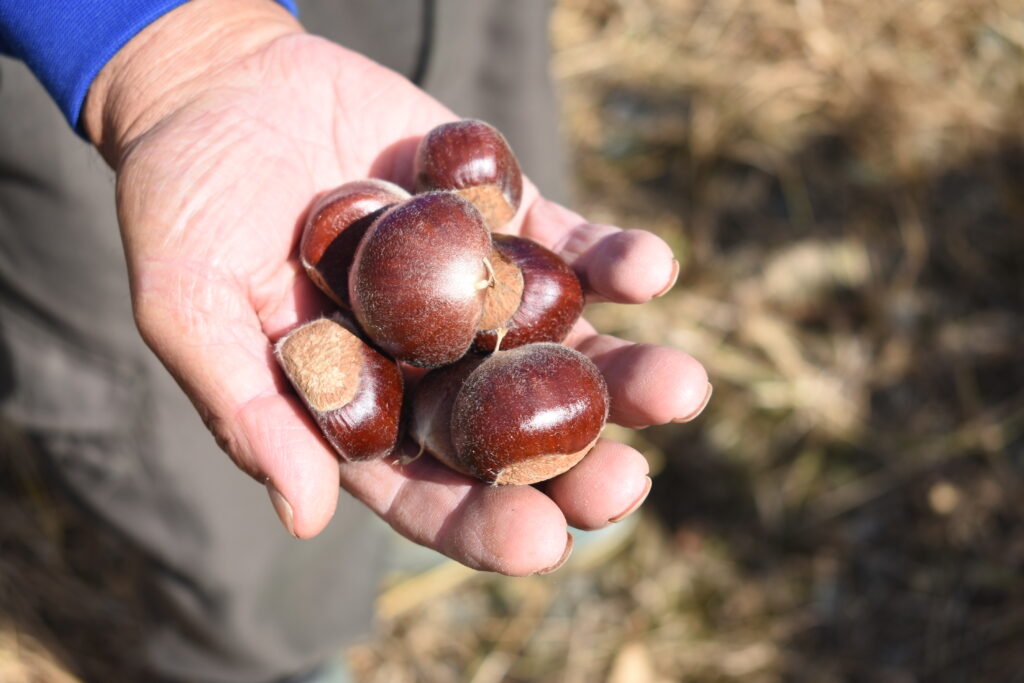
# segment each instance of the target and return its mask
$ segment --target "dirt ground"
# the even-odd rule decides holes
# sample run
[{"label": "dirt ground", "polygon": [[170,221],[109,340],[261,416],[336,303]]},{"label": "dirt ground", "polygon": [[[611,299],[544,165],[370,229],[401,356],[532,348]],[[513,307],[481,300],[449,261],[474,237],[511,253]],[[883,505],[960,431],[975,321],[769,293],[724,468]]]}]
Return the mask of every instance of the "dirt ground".
[{"label": "dirt ground", "polygon": [[[1024,180],[1024,2],[1008,0],[560,0],[552,27],[555,76],[563,87],[565,131],[573,148],[578,210],[597,221],[653,230],[675,247],[684,268],[672,293],[643,307],[596,305],[590,315],[601,328],[641,342],[677,344],[705,363],[716,391],[708,409],[698,422],[611,435],[630,440],[651,461],[655,484],[634,536],[612,556],[526,581],[441,573],[420,588],[438,599],[388,602],[373,638],[347,653],[360,683],[436,682],[611,683],[1024,681]],[[110,558],[104,576],[89,568],[108,547],[44,492],[43,474],[7,459],[0,461],[0,681],[61,681],[61,652],[97,650],[113,637],[130,642],[135,614],[102,599],[99,589],[131,594],[137,558]],[[88,675],[106,681],[98,659]],[[100,635],[94,624],[115,624]]]}]

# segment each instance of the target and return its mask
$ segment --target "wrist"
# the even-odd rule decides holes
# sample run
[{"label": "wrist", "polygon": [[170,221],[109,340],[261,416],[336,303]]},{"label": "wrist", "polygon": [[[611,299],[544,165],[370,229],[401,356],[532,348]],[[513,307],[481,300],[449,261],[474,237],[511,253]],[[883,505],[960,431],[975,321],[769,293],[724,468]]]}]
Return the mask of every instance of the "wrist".
[{"label": "wrist", "polygon": [[100,71],[90,87],[82,112],[82,129],[112,167],[116,167],[122,152],[134,140],[205,90],[217,86],[219,74],[228,66],[286,35],[303,32],[301,26],[283,6],[271,0],[191,0],[155,21],[126,43]]}]

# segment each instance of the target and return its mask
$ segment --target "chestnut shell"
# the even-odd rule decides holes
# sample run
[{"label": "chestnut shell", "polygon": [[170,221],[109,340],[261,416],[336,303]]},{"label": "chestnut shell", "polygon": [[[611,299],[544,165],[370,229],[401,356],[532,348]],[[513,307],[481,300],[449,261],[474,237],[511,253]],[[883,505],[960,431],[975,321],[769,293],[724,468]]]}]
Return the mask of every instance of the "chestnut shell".
[{"label": "chestnut shell", "polygon": [[[419,144],[414,161],[415,188],[417,192],[436,190],[452,190],[462,192],[476,204],[492,229],[500,227],[514,216],[522,201],[523,181],[519,164],[506,139],[496,128],[481,120],[466,119],[439,125],[427,133]],[[491,187],[497,190],[496,196],[481,189]]]},{"label": "chestnut shell", "polygon": [[452,445],[460,465],[475,476],[490,483],[531,483],[553,477],[575,464],[596,441],[607,419],[610,404],[607,386],[599,370],[585,355],[568,347],[552,343],[538,343],[495,353],[478,366],[465,381],[454,402],[451,420]]},{"label": "chestnut shell", "polygon": [[343,184],[319,198],[311,208],[302,232],[299,248],[300,260],[310,279],[326,294],[345,309],[350,308],[348,289],[349,272],[359,243],[374,220],[388,207],[405,200],[410,196],[403,188],[384,180],[366,179]]},{"label": "chestnut shell", "polygon": [[400,437],[404,382],[399,365],[369,345],[353,330],[350,322],[339,316],[306,322],[281,339],[275,346],[275,356],[327,441],[345,461],[371,460],[387,456],[393,451]]},{"label": "chestnut shell", "polygon": [[449,192],[431,192],[416,196],[388,210],[373,223],[359,245],[350,275],[349,290],[353,312],[366,334],[387,353],[402,361],[421,367],[436,367],[453,362],[465,354],[472,343],[481,314],[488,276],[484,262],[491,254],[490,236],[479,213],[467,200]]},{"label": "chestnut shell", "polygon": [[451,419],[454,403],[467,377],[486,359],[482,356],[471,352],[455,363],[430,370],[419,380],[412,398],[410,435],[422,449],[452,469],[471,476],[472,472],[462,465],[456,456],[451,434]]},{"label": "chestnut shell", "polygon": [[[572,268],[558,255],[533,240],[510,235],[494,234],[492,238],[493,246],[505,259],[519,268],[523,278],[523,289],[519,306],[505,326],[507,331],[501,342],[501,349],[509,349],[535,342],[560,342],[564,340],[582,313],[584,300],[582,288]],[[473,346],[480,351],[489,352],[495,349],[497,341],[497,329],[478,331]]]}]

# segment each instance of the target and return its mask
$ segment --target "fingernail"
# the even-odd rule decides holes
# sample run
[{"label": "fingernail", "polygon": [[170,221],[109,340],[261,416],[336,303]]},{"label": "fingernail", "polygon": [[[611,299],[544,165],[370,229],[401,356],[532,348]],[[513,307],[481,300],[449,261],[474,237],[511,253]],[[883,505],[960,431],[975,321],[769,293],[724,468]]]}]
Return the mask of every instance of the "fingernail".
[{"label": "fingernail", "polygon": [[609,520],[612,523],[617,523],[634,512],[645,501],[649,494],[652,486],[652,481],[650,477],[646,477],[646,484],[642,493],[625,511]]},{"label": "fingernail", "polygon": [[269,480],[266,483],[266,488],[273,506],[281,522],[290,534],[295,536],[292,507],[280,492],[274,486]]},{"label": "fingernail", "polygon": [[545,569],[536,572],[537,575],[546,575],[551,573],[563,566],[570,556],[573,550],[574,540],[572,534],[567,532],[567,542],[562,556],[557,563]]},{"label": "fingernail", "polygon": [[672,259],[672,272],[667,285],[659,292],[653,296],[655,298],[662,297],[670,291],[674,286],[678,278],[680,271],[680,262],[676,259]]},{"label": "fingernail", "polygon": [[690,415],[671,420],[675,423],[684,423],[692,421],[701,414],[708,404],[711,398],[713,391],[712,384],[708,383],[705,397],[699,408]]}]

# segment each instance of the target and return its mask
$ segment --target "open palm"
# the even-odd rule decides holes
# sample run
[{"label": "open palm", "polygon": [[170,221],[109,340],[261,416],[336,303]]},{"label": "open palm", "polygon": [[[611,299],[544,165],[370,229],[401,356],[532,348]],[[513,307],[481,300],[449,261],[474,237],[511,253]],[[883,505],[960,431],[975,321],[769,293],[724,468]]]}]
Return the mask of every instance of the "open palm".
[{"label": "open palm", "polygon": [[[540,487],[490,487],[450,471],[428,457],[403,466],[390,461],[340,463],[290,390],[272,357],[272,343],[294,325],[329,310],[329,302],[309,284],[296,260],[295,247],[304,212],[317,194],[350,180],[376,175],[409,187],[415,140],[435,125],[455,116],[398,75],[335,45],[304,34],[282,36],[218,72],[215,80],[136,138],[118,161],[118,204],[138,324],[146,340],[181,384],[226,452],[242,470],[269,486],[290,531],[301,538],[316,535],[331,519],[341,487],[366,504],[402,534],[470,566],[512,574],[527,574],[555,566],[567,550],[567,525],[596,529],[632,510],[650,486],[644,457],[627,446],[605,440],[575,469]],[[639,303],[663,291],[675,276],[671,251],[653,234],[588,224],[573,212],[544,201],[527,182],[523,211],[510,229],[559,251],[578,271],[591,299]],[[662,347],[637,346],[600,334],[581,320],[568,341],[590,355],[606,375],[612,397],[612,421],[634,427],[687,418],[700,410],[709,388],[703,367],[682,352]]]}]

